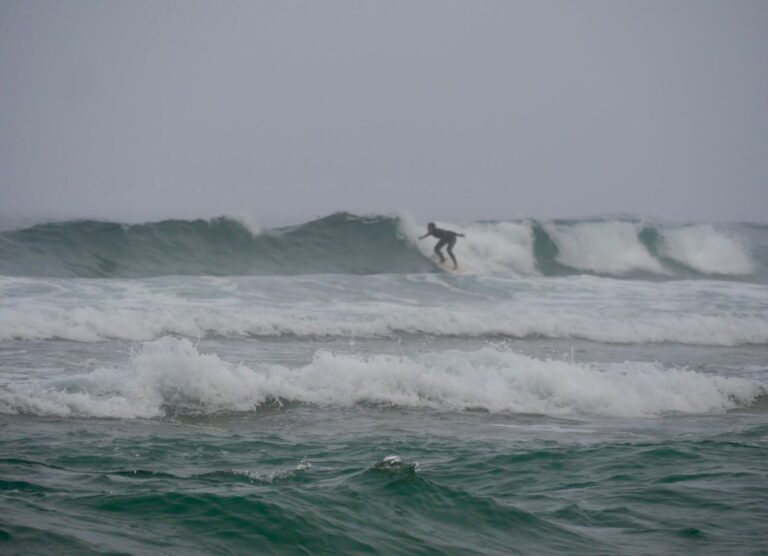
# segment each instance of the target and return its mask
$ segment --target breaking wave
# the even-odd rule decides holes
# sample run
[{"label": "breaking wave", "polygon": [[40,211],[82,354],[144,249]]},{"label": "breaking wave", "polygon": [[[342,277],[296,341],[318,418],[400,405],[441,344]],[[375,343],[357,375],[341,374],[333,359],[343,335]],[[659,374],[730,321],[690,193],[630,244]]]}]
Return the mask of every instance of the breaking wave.
[{"label": "breaking wave", "polygon": [[41,340],[58,339],[87,342],[115,339],[134,341],[150,341],[170,334],[191,338],[212,337],[387,338],[403,335],[419,335],[478,338],[484,337],[578,339],[618,344],[662,343],[721,346],[768,343],[768,320],[758,313],[744,314],[732,311],[721,315],[696,312],[608,312],[599,308],[592,310],[579,306],[554,312],[548,307],[449,307],[431,307],[383,306],[375,304],[337,312],[292,308],[284,310],[262,308],[220,309],[203,307],[151,308],[79,307],[68,309],[57,307],[24,308],[0,310],[0,340]]},{"label": "breaking wave", "polygon": [[[207,220],[172,220],[132,225],[97,221],[79,221],[42,224],[0,232],[0,275],[60,277],[148,277],[168,275],[279,275],[333,273],[367,274],[441,272],[431,259],[434,241],[418,241],[425,227],[406,218],[376,215],[366,216],[338,213],[297,226],[258,231],[228,216]],[[726,226],[653,224],[630,218],[540,222],[533,220],[460,224],[437,222],[442,226],[467,234],[455,247],[463,272],[478,274],[507,273],[557,275],[585,273],[619,277],[666,279],[680,277],[758,278],[765,275],[768,232],[763,226],[734,225]]]},{"label": "breaking wave", "polygon": [[666,368],[654,363],[580,364],[557,360],[543,360],[492,347],[468,352],[455,350],[410,356],[341,354],[321,349],[307,365],[297,367],[263,364],[251,367],[222,360],[215,354],[200,353],[190,341],[167,337],[147,344],[122,368],[106,367],[70,377],[11,384],[0,389],[0,413],[119,418],[159,418],[178,415],[252,411],[289,402],[344,407],[367,405],[559,415],[657,416],[672,413],[694,414],[717,413],[748,406],[766,393],[765,386],[751,379],[704,374],[681,368]]}]

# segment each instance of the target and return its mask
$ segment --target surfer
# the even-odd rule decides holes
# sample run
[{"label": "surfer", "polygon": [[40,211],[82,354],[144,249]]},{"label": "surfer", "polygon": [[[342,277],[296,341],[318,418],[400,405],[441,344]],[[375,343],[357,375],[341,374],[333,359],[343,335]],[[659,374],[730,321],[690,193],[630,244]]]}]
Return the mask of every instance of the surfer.
[{"label": "surfer", "polygon": [[425,235],[420,237],[419,239],[423,239],[431,235],[435,237],[440,241],[434,246],[434,251],[438,256],[440,260],[440,263],[444,263],[445,259],[441,251],[442,246],[447,245],[447,251],[454,264],[453,268],[457,269],[458,265],[452,249],[456,242],[458,237],[463,237],[465,235],[448,230],[437,228],[433,221],[427,224],[428,231]]}]

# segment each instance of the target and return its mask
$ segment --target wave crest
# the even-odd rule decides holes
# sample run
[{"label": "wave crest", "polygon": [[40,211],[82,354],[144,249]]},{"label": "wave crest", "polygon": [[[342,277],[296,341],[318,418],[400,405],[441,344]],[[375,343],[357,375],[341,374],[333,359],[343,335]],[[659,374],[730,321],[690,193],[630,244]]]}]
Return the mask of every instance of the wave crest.
[{"label": "wave crest", "polygon": [[263,364],[254,368],[225,361],[214,354],[200,353],[190,341],[168,337],[145,345],[129,362],[126,369],[104,368],[68,378],[7,385],[0,393],[0,412],[45,415],[126,418],[156,418],[170,415],[254,411],[265,405],[288,401],[315,405],[345,407],[363,404],[456,410],[481,409],[493,412],[516,412],[561,415],[591,414],[625,416],[650,416],[671,413],[718,413],[751,404],[758,396],[766,394],[765,385],[743,378],[715,376],[677,368],[664,368],[657,364],[634,362],[601,365],[577,364],[556,360],[542,360],[495,348],[484,348],[473,352],[453,351],[406,356],[341,354],[325,350],[317,351],[309,364],[297,368]]},{"label": "wave crest", "polygon": [[[207,220],[172,220],[132,225],[92,221],[53,223],[0,232],[0,274],[18,276],[75,277],[148,277],[166,275],[281,275],[327,273],[373,274],[440,272],[432,260],[434,241],[418,240],[424,229],[409,219],[383,215],[361,216],[337,213],[301,225],[261,231],[250,222],[224,217]],[[437,223],[465,234],[455,248],[462,271],[472,274],[516,273],[525,275],[596,274],[625,277],[749,276],[763,269],[753,258],[744,236],[709,225],[681,226],[649,224],[631,220],[600,219],[580,221],[539,222],[531,220],[461,224]],[[758,228],[750,230],[752,236],[766,233]]]},{"label": "wave crest", "polygon": [[717,230],[712,225],[696,225],[664,230],[662,235],[664,240],[661,250],[661,254],[703,274],[738,275],[747,275],[754,272],[754,264],[748,252],[738,239]]}]

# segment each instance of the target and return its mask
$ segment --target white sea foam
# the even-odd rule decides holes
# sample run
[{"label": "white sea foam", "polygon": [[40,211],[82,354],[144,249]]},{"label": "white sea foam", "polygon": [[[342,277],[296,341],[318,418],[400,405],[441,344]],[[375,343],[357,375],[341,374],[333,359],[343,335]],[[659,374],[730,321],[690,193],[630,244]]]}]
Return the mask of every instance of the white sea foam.
[{"label": "white sea foam", "polygon": [[[443,227],[464,234],[465,238],[460,238],[454,250],[462,270],[472,274],[487,274],[511,272],[526,274],[536,274],[536,263],[533,248],[533,233],[530,223],[503,222],[497,223],[475,223],[467,225],[461,225],[437,222],[437,227]],[[426,232],[426,226],[415,225],[412,220],[401,216],[401,228],[405,236],[427,257],[433,257],[434,240],[421,240],[417,239]],[[447,253],[443,251],[447,258]]]},{"label": "white sea foam", "polygon": [[193,338],[210,336],[233,337],[393,337],[401,334],[472,337],[483,336],[577,338],[610,343],[647,343],[670,342],[707,345],[768,344],[768,288],[764,285],[717,281],[661,282],[629,281],[587,276],[560,278],[505,276],[465,277],[458,281],[452,276],[428,274],[369,277],[325,275],[311,277],[175,278],[148,280],[65,280],[0,278],[0,341],[61,339],[87,342],[114,339],[146,342],[169,334]]},{"label": "white sea foam", "polygon": [[545,229],[559,249],[558,261],[572,268],[605,274],[620,275],[633,271],[643,271],[657,273],[665,273],[664,268],[651,254],[639,239],[639,227],[636,223],[617,221],[601,221],[597,222],[586,222],[567,225],[546,224]]},{"label": "white sea foam", "polygon": [[147,344],[122,368],[103,368],[68,378],[9,384],[0,391],[0,412],[64,416],[129,418],[155,418],[172,414],[253,411],[267,404],[289,401],[322,406],[345,407],[366,404],[450,410],[482,409],[493,412],[516,412],[566,415],[653,416],[676,412],[688,414],[719,413],[751,404],[757,396],[766,394],[765,385],[749,379],[702,374],[689,370],[636,362],[600,365],[570,363],[557,360],[541,360],[495,348],[486,348],[471,352],[451,351],[410,356],[340,354],[325,350],[318,351],[308,365],[293,368],[277,365],[261,365],[253,368],[225,361],[214,354],[199,353],[191,342],[167,337]]},{"label": "white sea foam", "polygon": [[468,307],[410,307],[392,304],[378,303],[334,307],[335,311],[302,309],[280,310],[272,309],[228,310],[189,307],[146,309],[36,308],[0,310],[0,340],[17,339],[61,339],[86,342],[114,339],[145,341],[171,334],[193,338],[209,336],[244,337],[260,336],[337,337],[389,337],[401,334],[478,337],[484,336],[576,338],[609,343],[660,343],[667,342],[706,345],[768,344],[768,318],[741,314],[705,314],[670,312],[619,313],[609,307],[554,309],[546,305],[540,307],[507,305]]},{"label": "white sea foam", "polygon": [[754,272],[754,264],[748,252],[738,239],[719,231],[710,225],[696,225],[677,228],[665,229],[661,233],[664,240],[662,254],[683,264],[699,272],[707,274],[740,275],[747,275]]},{"label": "white sea foam", "polygon": [[237,221],[249,230],[250,233],[255,236],[261,234],[263,230],[253,215],[246,212],[234,212],[229,214],[229,217]]},{"label": "white sea foam", "polygon": [[[543,228],[558,247],[558,261],[572,268],[604,274],[621,275],[634,271],[643,271],[661,274],[667,273],[663,266],[648,250],[639,239],[640,225],[635,223],[623,221],[598,221],[567,224],[544,223]],[[512,272],[529,275],[537,273],[533,231],[531,222],[474,223],[466,225],[437,222],[438,227],[443,227],[465,234],[465,238],[459,240],[455,252],[460,261],[461,268],[472,274],[486,274]],[[419,241],[418,237],[424,233],[426,226],[416,225],[411,219],[401,218],[403,234],[427,256],[432,256],[433,242]]]}]

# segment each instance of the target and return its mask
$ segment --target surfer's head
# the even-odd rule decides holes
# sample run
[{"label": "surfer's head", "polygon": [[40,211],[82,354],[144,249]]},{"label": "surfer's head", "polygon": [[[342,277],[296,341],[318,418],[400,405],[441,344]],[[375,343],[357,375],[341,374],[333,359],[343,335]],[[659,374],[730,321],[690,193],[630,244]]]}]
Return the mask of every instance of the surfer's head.
[{"label": "surfer's head", "polygon": [[432,231],[437,228],[434,222],[429,222],[427,225],[428,231]]}]

